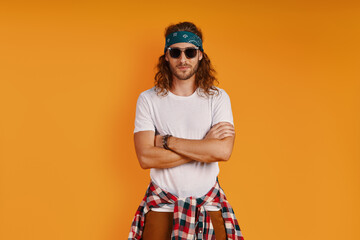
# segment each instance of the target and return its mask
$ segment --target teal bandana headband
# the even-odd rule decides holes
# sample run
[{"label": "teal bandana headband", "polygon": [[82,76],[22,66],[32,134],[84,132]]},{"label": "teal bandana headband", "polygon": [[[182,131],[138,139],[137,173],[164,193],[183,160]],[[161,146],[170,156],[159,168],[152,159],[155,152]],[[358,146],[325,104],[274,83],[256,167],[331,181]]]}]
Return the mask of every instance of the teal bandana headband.
[{"label": "teal bandana headband", "polygon": [[164,52],[165,54],[167,49],[170,45],[181,42],[185,42],[193,44],[198,47],[203,53],[202,41],[200,37],[195,34],[191,32],[185,31],[177,31],[166,36],[166,40]]}]

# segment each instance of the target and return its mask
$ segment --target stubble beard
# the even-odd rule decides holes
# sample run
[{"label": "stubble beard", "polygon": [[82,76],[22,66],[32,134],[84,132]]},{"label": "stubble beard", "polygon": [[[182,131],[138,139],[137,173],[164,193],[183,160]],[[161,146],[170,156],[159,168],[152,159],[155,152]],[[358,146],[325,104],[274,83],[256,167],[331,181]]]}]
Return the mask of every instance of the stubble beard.
[{"label": "stubble beard", "polygon": [[[171,72],[177,79],[182,80],[186,80],[190,78],[197,72],[199,65],[199,60],[196,65],[192,68],[191,67],[193,66],[189,65],[179,65],[174,67],[170,65],[170,68]],[[179,75],[178,71],[180,71],[180,72],[182,71],[177,68],[181,66],[186,66],[191,68],[191,71],[187,74],[180,73]]]}]

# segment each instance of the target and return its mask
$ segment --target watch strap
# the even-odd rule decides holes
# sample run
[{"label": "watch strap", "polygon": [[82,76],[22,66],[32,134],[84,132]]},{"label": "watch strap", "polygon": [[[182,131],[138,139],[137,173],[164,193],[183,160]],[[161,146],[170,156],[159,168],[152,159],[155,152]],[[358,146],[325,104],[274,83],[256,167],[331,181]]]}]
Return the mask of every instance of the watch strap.
[{"label": "watch strap", "polygon": [[171,150],[168,146],[167,144],[169,137],[173,136],[168,134],[164,136],[163,135],[162,141],[163,139],[163,147],[168,150]]}]

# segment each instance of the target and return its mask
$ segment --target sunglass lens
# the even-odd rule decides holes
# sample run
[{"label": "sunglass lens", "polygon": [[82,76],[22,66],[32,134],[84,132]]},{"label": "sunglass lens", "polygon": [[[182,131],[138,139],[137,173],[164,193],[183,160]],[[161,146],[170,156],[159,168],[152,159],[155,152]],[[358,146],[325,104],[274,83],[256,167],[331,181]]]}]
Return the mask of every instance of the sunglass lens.
[{"label": "sunglass lens", "polygon": [[173,58],[178,58],[180,56],[181,52],[181,50],[176,48],[171,48],[170,51],[170,56]]},{"label": "sunglass lens", "polygon": [[193,58],[195,57],[197,53],[197,49],[193,48],[189,48],[185,50],[185,53],[188,58]]}]

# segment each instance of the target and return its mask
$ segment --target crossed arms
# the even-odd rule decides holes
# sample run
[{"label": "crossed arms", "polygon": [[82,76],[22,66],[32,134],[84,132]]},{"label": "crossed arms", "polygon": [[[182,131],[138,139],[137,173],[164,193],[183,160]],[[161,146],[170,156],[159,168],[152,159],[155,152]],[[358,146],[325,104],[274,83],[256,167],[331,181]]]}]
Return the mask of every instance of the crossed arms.
[{"label": "crossed arms", "polygon": [[221,122],[214,125],[208,132],[204,138],[200,140],[196,140],[173,137],[173,136],[168,139],[168,146],[172,151],[164,149],[162,145],[162,136],[158,135],[155,136],[153,131],[142,131],[134,133],[134,140],[136,153],[141,167],[144,169],[155,168],[171,168],[193,161],[205,162],[206,163],[221,161],[227,161],[231,155],[235,138],[235,133],[233,125],[227,122]]}]

